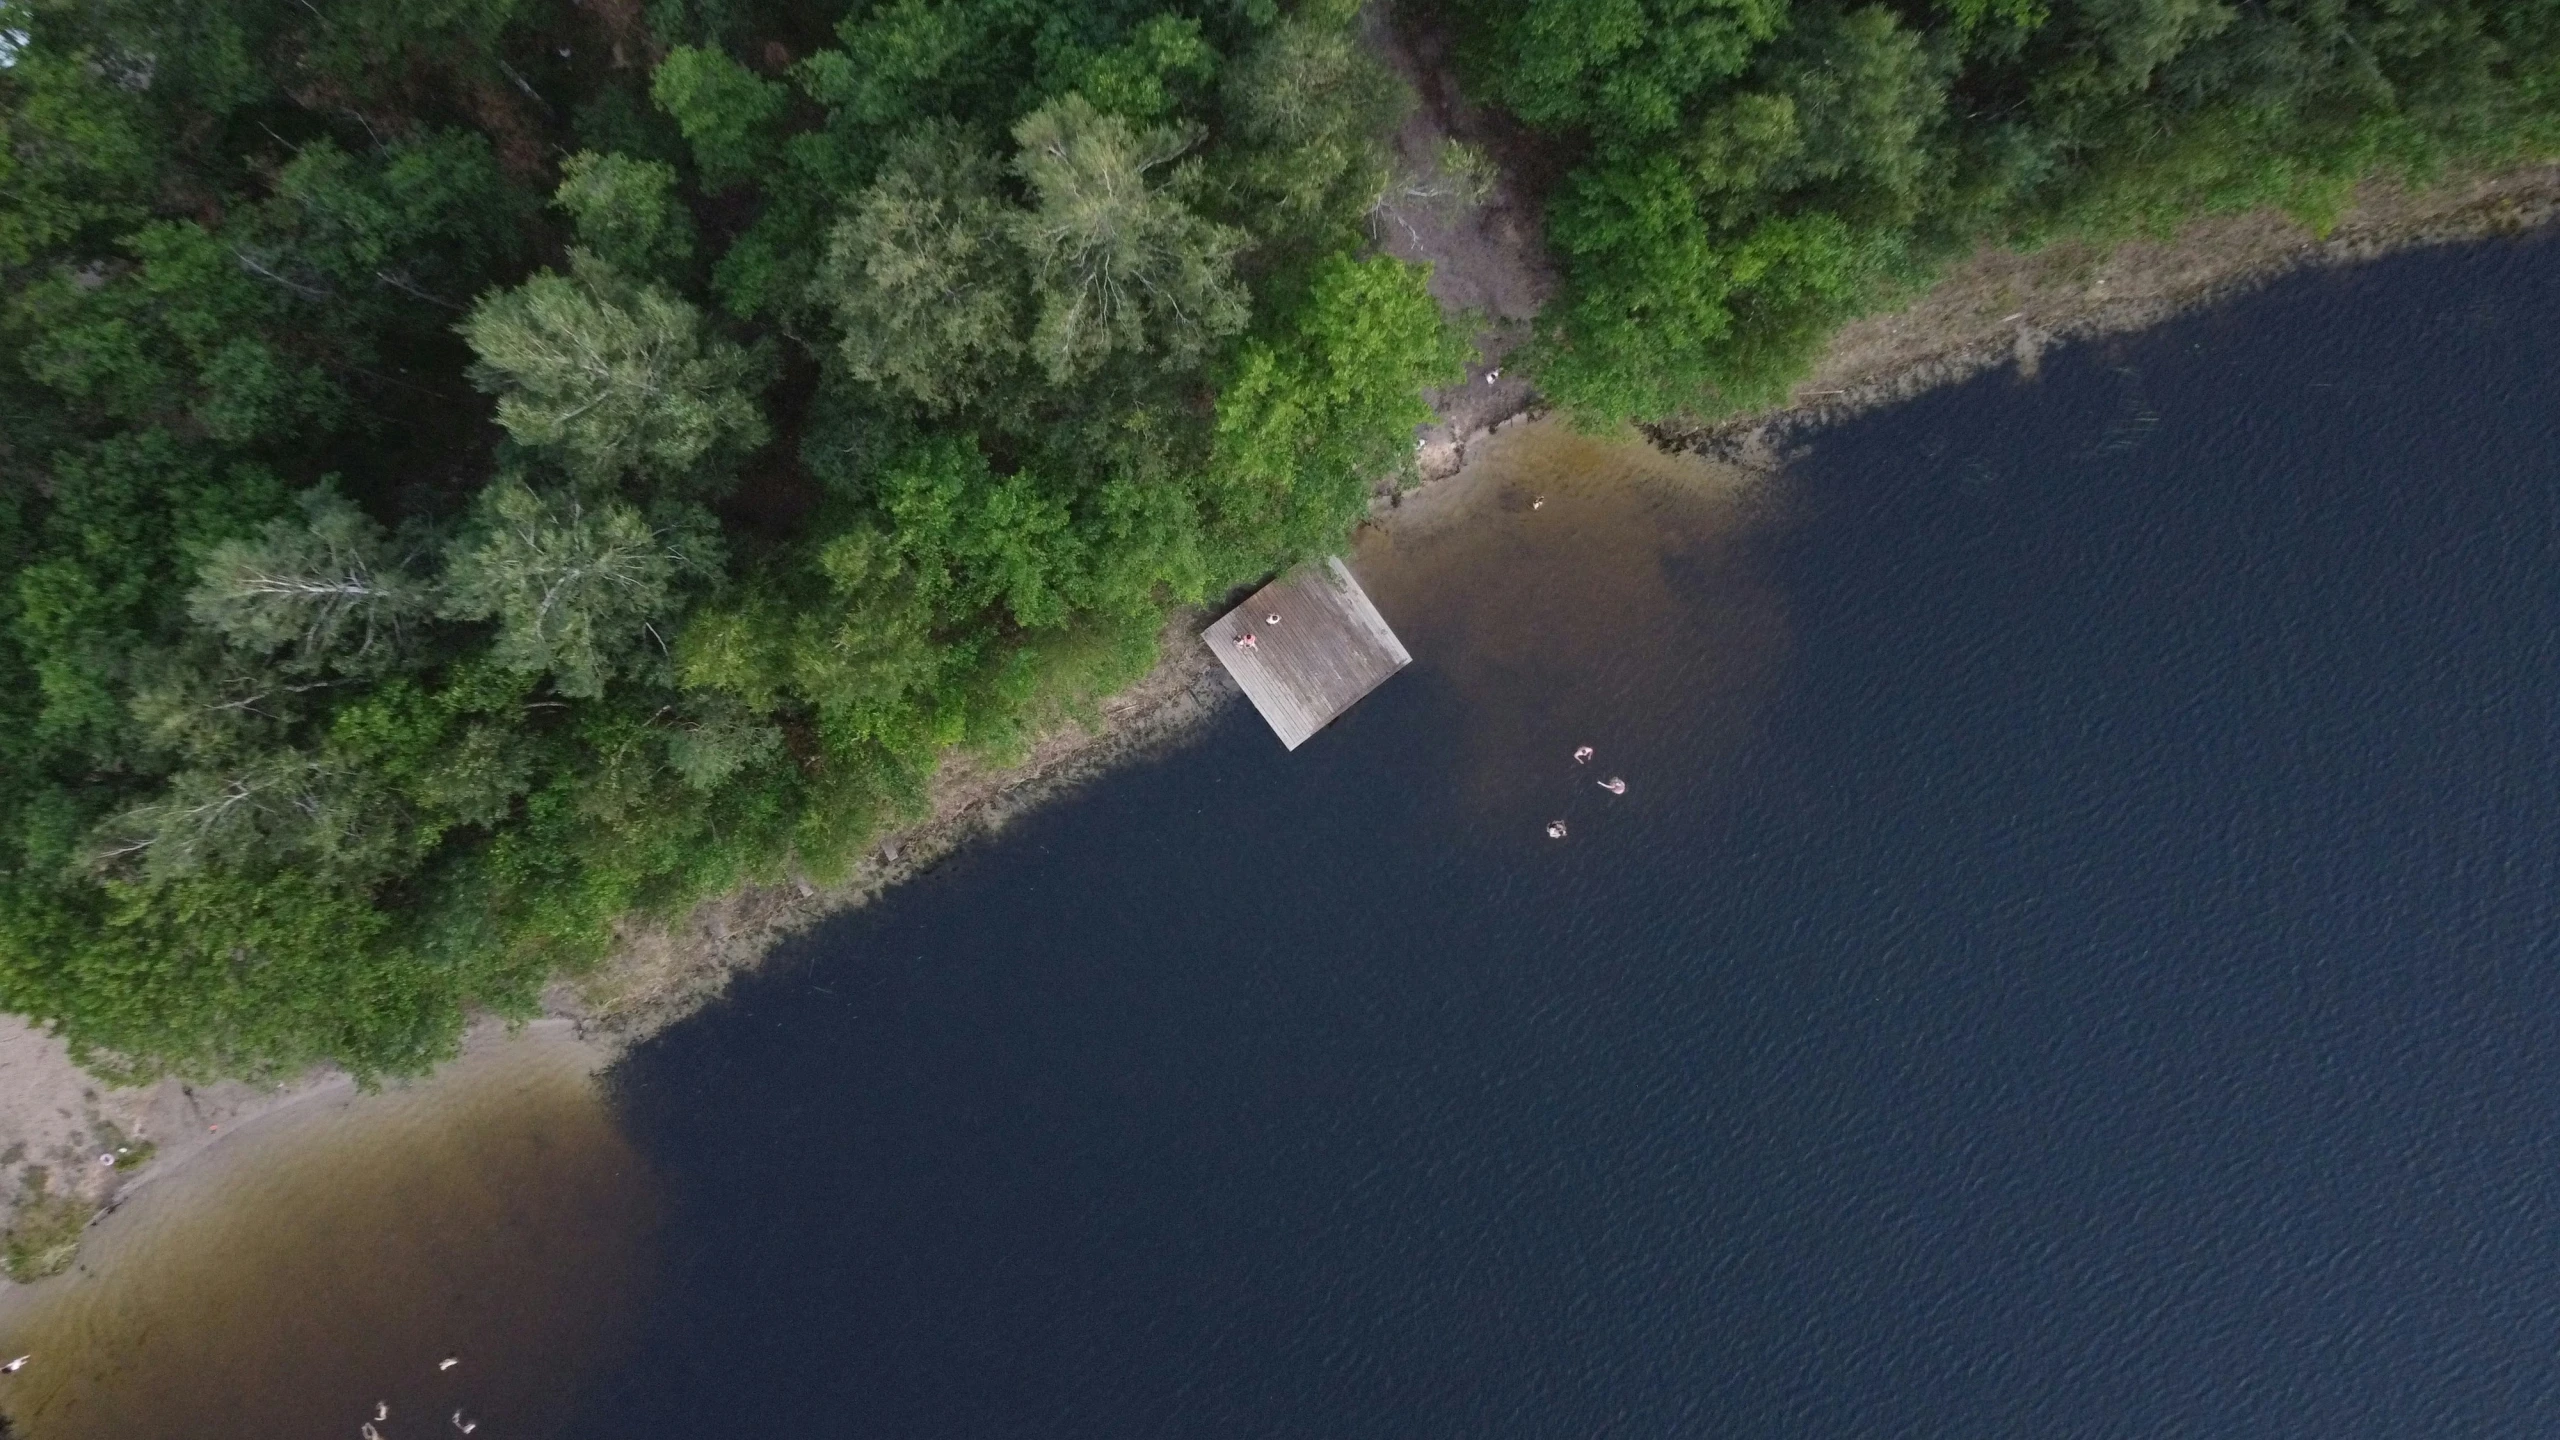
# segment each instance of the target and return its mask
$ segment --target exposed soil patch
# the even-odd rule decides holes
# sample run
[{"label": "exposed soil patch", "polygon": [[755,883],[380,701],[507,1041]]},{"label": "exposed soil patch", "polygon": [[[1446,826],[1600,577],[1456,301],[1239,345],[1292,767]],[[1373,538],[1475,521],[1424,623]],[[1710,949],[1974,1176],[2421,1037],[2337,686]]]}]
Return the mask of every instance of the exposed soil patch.
[{"label": "exposed soil patch", "polygon": [[[1534,403],[1528,382],[1502,370],[1504,357],[1528,336],[1533,318],[1555,289],[1557,277],[1546,250],[1541,219],[1557,170],[1553,152],[1504,116],[1467,102],[1459,92],[1445,31],[1420,20],[1384,14],[1374,5],[1363,16],[1364,37],[1391,69],[1413,89],[1420,103],[1394,137],[1398,185],[1373,216],[1372,232],[1385,253],[1433,266],[1430,289],[1446,311],[1470,324],[1480,357],[1463,382],[1429,396],[1441,419],[1418,435],[1416,463],[1426,479],[1440,479],[1462,467],[1467,445]],[[1483,203],[1466,207],[1397,193],[1438,177],[1444,146],[1454,140],[1474,147],[1498,163],[1497,177]]]}]

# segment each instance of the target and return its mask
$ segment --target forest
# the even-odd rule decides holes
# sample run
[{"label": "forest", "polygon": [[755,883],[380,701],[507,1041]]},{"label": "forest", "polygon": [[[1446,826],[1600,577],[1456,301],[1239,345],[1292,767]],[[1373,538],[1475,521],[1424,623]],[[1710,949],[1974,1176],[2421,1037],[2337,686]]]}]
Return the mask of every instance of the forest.
[{"label": "forest", "polygon": [[2324,227],[2368,177],[2417,184],[2560,156],[2560,0],[1941,0],[1905,5],[1791,3],[1785,0],[1437,0],[1459,43],[1472,89],[1566,156],[1546,217],[1565,285],[1523,362],[1551,401],[1592,418],[1713,417],[1779,400],[1841,323],[1924,287],[1946,262],[1984,243],[2029,247],[2066,237],[2105,242],[2166,231],[2198,215],[2275,206]]},{"label": "forest", "polygon": [[[419,1072],[451,1052],[470,1013],[531,1014],[547,981],[605,955],[618,926],[753,879],[842,874],[957,747],[1000,756],[1144,673],[1168,615],[1344,544],[1379,486],[1407,476],[1428,389],[1460,378],[1470,351],[1417,267],[1379,254],[1375,213],[1386,195],[1467,198],[1469,154],[1402,174],[1388,139],[1416,101],[1373,54],[1351,0],[0,0],[0,739],[0,1006],[58,1028],[102,1074],[262,1075],[327,1062],[369,1077]],[[1565,283],[1520,361],[1552,401],[1595,422],[1720,414],[1777,398],[1839,323],[1902,295],[1973,245],[2154,232],[2203,211],[2277,204],[2318,222],[2367,175],[2425,180],[2560,154],[2560,4],[1963,0],[1894,6],[1748,0],[1409,0],[1400,23],[1453,34],[1462,79],[1541,161],[1547,234]]]}]

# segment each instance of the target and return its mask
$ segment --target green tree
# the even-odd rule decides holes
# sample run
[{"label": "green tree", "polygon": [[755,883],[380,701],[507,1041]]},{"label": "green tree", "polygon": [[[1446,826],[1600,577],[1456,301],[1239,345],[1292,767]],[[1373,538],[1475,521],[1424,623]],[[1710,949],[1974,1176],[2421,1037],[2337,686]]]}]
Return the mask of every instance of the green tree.
[{"label": "green tree", "polygon": [[1218,70],[1218,55],[1205,39],[1199,19],[1164,12],[1141,21],[1120,45],[1099,53],[1071,46],[1052,63],[1054,90],[1081,93],[1099,109],[1141,122],[1161,121],[1180,107],[1186,95],[1204,90]]},{"label": "green tree", "polygon": [[562,180],[553,201],[573,217],[581,246],[621,273],[643,277],[670,277],[692,256],[694,247],[693,225],[677,194],[678,176],[670,164],[622,155],[582,151],[562,161]]},{"label": "green tree", "polygon": [[60,54],[21,45],[0,79],[0,266],[23,266],[51,248],[94,228],[118,228],[142,217],[157,158],[149,118],[139,97],[112,83],[87,54]]},{"label": "green tree", "polygon": [[408,632],[434,609],[432,583],[414,572],[378,524],[325,483],[302,495],[303,518],[273,520],[254,537],[222,541],[211,551],[187,600],[190,616],[235,645],[260,654],[280,654],[292,670],[378,670],[397,662]]},{"label": "green tree", "polygon": [[859,195],[834,230],[811,298],[831,311],[843,334],[837,350],[848,373],[938,410],[976,402],[1013,373],[1022,351],[1028,299],[1020,253],[1014,247],[999,163],[958,127],[930,121],[901,141],[876,181]]},{"label": "green tree", "polygon": [[1170,165],[1199,138],[1167,129],[1138,132],[1120,117],[1100,113],[1080,96],[1071,95],[1035,111],[1014,128],[1019,151],[1014,167],[1032,193],[1034,206],[1013,221],[1016,239],[1030,259],[1036,318],[1030,352],[1052,382],[1063,383],[1090,372],[1114,355],[1152,356],[1168,366],[1198,364],[1215,342],[1243,328],[1248,306],[1230,263],[1246,237],[1190,211],[1153,173]]},{"label": "green tree", "polygon": [[1001,602],[1017,624],[1055,627],[1068,617],[1067,599],[1082,558],[1065,506],[1029,470],[998,476],[977,446],[963,436],[931,442],[901,457],[875,477],[875,492],[897,546],[930,603],[964,618]]},{"label": "green tree", "polygon": [[934,714],[929,701],[952,655],[934,638],[932,606],[889,539],[871,526],[854,526],[832,537],[800,566],[755,588],[705,607],[686,628],[675,655],[682,684],[691,689],[726,694],[756,713],[787,705],[805,705],[829,754],[841,761],[857,760],[874,747],[911,755],[951,732]]},{"label": "green tree", "polygon": [[149,223],[122,240],[131,263],[107,273],[60,271],[26,286],[15,298],[17,323],[31,334],[21,358],[30,376],[103,418],[129,423],[172,423],[198,428],[218,442],[246,444],[337,419],[346,398],[327,368],[312,357],[308,333],[287,340],[299,304],[328,298],[325,287],[269,270],[258,259],[196,222]]},{"label": "green tree", "polygon": [[724,53],[699,47],[679,46],[669,51],[652,76],[651,93],[656,104],[674,118],[690,145],[705,186],[715,190],[750,181],[773,156],[778,140],[775,128],[790,98],[787,86],[758,77]]},{"label": "green tree", "polygon": [[[278,172],[275,201],[250,212],[245,226],[227,227],[243,269],[327,310],[342,312],[354,297],[371,296],[389,303],[362,316],[423,330],[515,263],[525,248],[521,228],[533,208],[502,171],[485,135],[438,129],[353,156],[325,138],[304,147]],[[312,287],[330,292],[322,298],[305,293]]]},{"label": "green tree", "polygon": [[986,38],[984,17],[972,16],[969,7],[944,0],[897,0],[861,11],[841,21],[837,32],[843,48],[818,52],[800,63],[793,74],[806,92],[859,126],[884,129],[933,112],[949,101],[958,79],[972,69],[972,57],[982,58]]},{"label": "green tree", "polygon": [[588,481],[607,480],[629,469],[657,478],[680,477],[717,446],[752,448],[768,433],[754,393],[759,365],[744,349],[710,334],[697,307],[659,285],[631,282],[593,255],[573,251],[570,276],[544,271],[514,289],[485,295],[459,328],[479,358],[470,373],[477,386],[498,396],[497,418],[520,443],[554,452],[574,474]]},{"label": "green tree", "polygon": [[1230,165],[1245,205],[1268,211],[1262,229],[1328,240],[1370,208],[1390,182],[1391,160],[1385,141],[1414,103],[1411,94],[1346,28],[1295,18],[1272,29],[1226,71],[1221,106],[1240,146]]},{"label": "green tree", "polygon": [[717,542],[700,512],[680,513],[670,523],[653,524],[636,509],[616,499],[589,500],[572,491],[544,494],[516,478],[503,478],[482,493],[472,528],[457,542],[445,579],[444,614],[452,618],[498,622],[491,656],[516,671],[549,673],[558,692],[573,699],[600,696],[610,678],[649,663],[676,611],[680,579],[717,568]]},{"label": "green tree", "polygon": [[1747,69],[1757,49],[1778,34],[1790,9],[1786,0],[1518,0],[1481,10],[1472,41],[1474,69],[1490,83],[1492,93],[1530,124],[1559,128],[1590,126],[1613,140],[1651,139],[1676,131],[1696,97]]},{"label": "green tree", "polygon": [[379,775],[329,755],[279,748],[227,767],[181,770],[153,800],[119,814],[100,828],[92,863],[104,874],[158,884],[209,872],[268,874],[285,867],[365,882],[412,859],[416,833],[379,785]]},{"label": "green tree", "polygon": [[1222,532],[1256,564],[1281,564],[1337,546],[1381,480],[1411,474],[1414,432],[1434,418],[1423,391],[1461,379],[1469,348],[1443,320],[1427,288],[1429,269],[1381,257],[1363,262],[1336,255],[1319,265],[1307,298],[1285,331],[1245,344],[1219,395],[1210,478]]}]

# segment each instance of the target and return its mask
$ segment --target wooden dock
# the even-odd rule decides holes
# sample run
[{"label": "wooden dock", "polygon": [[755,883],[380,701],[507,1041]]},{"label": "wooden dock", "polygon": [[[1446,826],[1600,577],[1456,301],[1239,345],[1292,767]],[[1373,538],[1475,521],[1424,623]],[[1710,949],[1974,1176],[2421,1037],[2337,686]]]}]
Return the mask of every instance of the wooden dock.
[{"label": "wooden dock", "polygon": [[1337,558],[1300,566],[1267,585],[1200,634],[1289,750],[1294,750],[1412,659],[1353,577]]}]

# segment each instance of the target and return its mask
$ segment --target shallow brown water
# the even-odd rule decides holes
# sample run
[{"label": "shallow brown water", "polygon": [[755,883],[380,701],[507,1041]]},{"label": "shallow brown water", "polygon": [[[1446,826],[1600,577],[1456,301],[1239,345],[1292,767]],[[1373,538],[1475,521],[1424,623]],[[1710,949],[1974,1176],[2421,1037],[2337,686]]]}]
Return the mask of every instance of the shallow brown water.
[{"label": "shallow brown water", "polygon": [[1760,572],[1748,538],[1783,520],[1784,478],[1577,433],[1557,423],[1519,425],[1484,442],[1460,475],[1408,497],[1390,526],[1363,531],[1352,564],[1409,649],[1460,692],[1469,722],[1450,737],[1465,749],[1465,775],[1473,800],[1510,821],[1524,795],[1552,791],[1557,760],[1585,742],[1598,748],[1590,775],[1678,774],[1684,787],[1717,787],[1715,756],[1733,753],[1763,710],[1791,651],[1784,597]]},{"label": "shallow brown water", "polygon": [[[0,1351],[34,1356],[24,1372],[0,1381],[0,1407],[29,1440],[151,1436],[351,1436],[387,1400],[383,1439],[452,1434],[452,1412],[482,1421],[481,1437],[554,1434],[572,1411],[580,1384],[611,1360],[653,1282],[657,1188],[621,1135],[591,1069],[594,1053],[564,1036],[536,1033],[491,1043],[424,1083],[376,1095],[325,1093],[253,1122],[165,1180],[146,1185],[90,1232],[73,1272],[11,1295],[0,1312]],[[463,1363],[440,1373],[435,1362],[451,1353]]]}]

